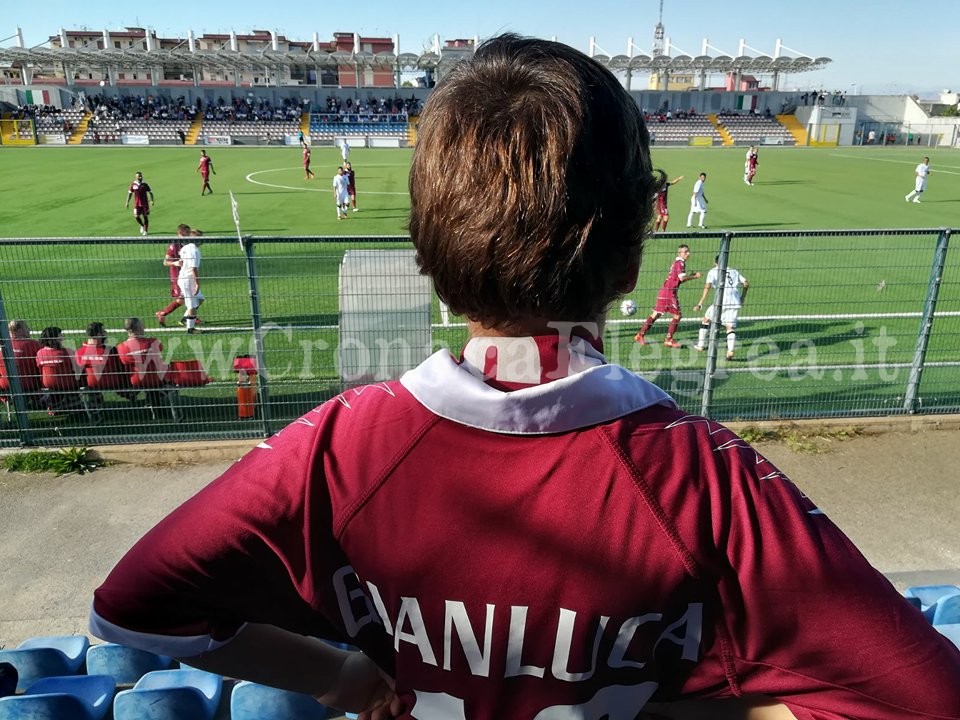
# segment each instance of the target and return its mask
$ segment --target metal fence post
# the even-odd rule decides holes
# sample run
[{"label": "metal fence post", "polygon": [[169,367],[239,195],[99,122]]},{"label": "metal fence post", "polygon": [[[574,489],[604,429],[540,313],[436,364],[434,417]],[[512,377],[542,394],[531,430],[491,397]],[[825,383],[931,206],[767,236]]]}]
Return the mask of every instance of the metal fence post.
[{"label": "metal fence post", "polygon": [[913,359],[905,391],[903,409],[910,413],[916,412],[918,400],[918,393],[924,367],[925,356],[928,348],[939,292],[941,285],[951,230],[948,228],[941,231],[938,238],[931,271]]},{"label": "metal fence post", "polygon": [[7,317],[3,297],[2,289],[0,289],[0,347],[2,347],[2,359],[9,385],[9,400],[13,402],[21,445],[25,446],[30,445],[32,441],[28,420],[27,410],[14,354],[12,340],[9,334]]},{"label": "metal fence post", "polygon": [[263,344],[261,314],[260,310],[254,249],[255,243],[253,238],[245,235],[243,242],[245,253],[248,280],[258,373],[257,390],[264,436],[269,437],[272,433],[270,419],[268,375]]},{"label": "metal fence post", "polygon": [[717,350],[717,332],[721,323],[726,273],[728,265],[729,251],[733,233],[727,232],[722,235],[718,255],[718,280],[715,290],[715,296],[712,303],[715,309],[714,317],[710,319],[708,334],[707,354],[700,415],[708,417],[712,400],[714,375],[716,370]]}]

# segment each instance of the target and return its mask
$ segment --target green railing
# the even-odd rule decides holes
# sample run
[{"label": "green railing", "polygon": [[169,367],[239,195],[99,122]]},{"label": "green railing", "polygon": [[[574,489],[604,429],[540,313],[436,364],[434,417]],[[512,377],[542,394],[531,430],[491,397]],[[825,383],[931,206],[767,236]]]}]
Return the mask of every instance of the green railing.
[{"label": "green railing", "polygon": [[[445,312],[414,268],[408,238],[256,237],[238,241],[208,237],[203,244],[201,334],[186,334],[172,314],[161,328],[153,315],[170,301],[170,283],[162,261],[169,238],[0,239],[0,331],[8,386],[0,412],[0,447],[265,437],[346,388],[395,376],[438,348],[458,352],[466,338],[466,324]],[[606,356],[666,389],[687,410],[723,421],[960,412],[960,264],[949,253],[950,230],[889,230],[659,234],[648,240],[638,286],[631,297],[640,309],[632,318],[621,315],[618,302],[611,310],[604,334]],[[88,322],[103,322],[111,346],[125,339],[124,318],[142,317],[149,335],[162,343],[164,361],[198,360],[211,380],[203,386],[170,386],[151,396],[80,389],[70,403],[59,396],[50,414],[50,396],[23,392],[11,354],[8,320],[26,319],[36,339],[45,326],[59,326],[70,353],[84,340]],[[667,318],[660,319],[648,333],[646,347],[633,340],[682,241],[692,248],[687,270],[706,273],[718,255],[721,267],[736,267],[751,284],[738,321],[734,359],[726,360],[726,330],[711,326],[705,352],[694,349],[702,319],[691,311],[703,288],[702,279],[681,285],[680,302],[685,314],[676,336],[683,348],[664,347]],[[256,402],[250,417],[241,417],[234,360],[241,354],[256,362]]]}]

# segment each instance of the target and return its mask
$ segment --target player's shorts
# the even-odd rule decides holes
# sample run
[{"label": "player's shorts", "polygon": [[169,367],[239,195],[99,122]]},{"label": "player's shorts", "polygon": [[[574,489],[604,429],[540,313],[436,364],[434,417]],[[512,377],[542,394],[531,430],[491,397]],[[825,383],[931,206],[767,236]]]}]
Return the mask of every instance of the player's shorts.
[{"label": "player's shorts", "polygon": [[210,180],[209,179],[210,173],[208,172],[200,172],[201,176],[204,181]]},{"label": "player's shorts", "polygon": [[661,290],[658,294],[654,310],[654,312],[661,313],[668,313],[676,315],[680,314],[680,309],[677,292],[674,290]]},{"label": "player's shorts", "polygon": [[691,210],[697,212],[702,213],[706,213],[707,209],[706,203],[702,203],[697,200],[696,197],[691,197]]},{"label": "player's shorts", "polygon": [[191,278],[178,281],[179,289],[184,300],[185,307],[188,309],[196,309],[204,299],[203,293],[197,288],[197,284]]},{"label": "player's shorts", "polygon": [[171,281],[170,294],[171,298],[178,299],[182,297],[182,294],[179,285],[179,281]]},{"label": "player's shorts", "polygon": [[915,192],[919,194],[923,192],[925,189],[926,182],[926,178],[917,177],[915,183]]},{"label": "player's shorts", "polygon": [[348,196],[352,198],[356,196],[356,192],[355,188],[348,188]]},{"label": "player's shorts", "polygon": [[145,216],[149,215],[149,206],[144,206],[142,207],[138,206],[134,206],[133,213],[134,217],[138,217]]},{"label": "player's shorts", "polygon": [[350,197],[348,192],[341,192],[336,195],[336,204],[340,205],[349,202],[349,197]]},{"label": "player's shorts", "polygon": [[[725,306],[721,313],[720,323],[726,326],[736,327],[737,323],[740,306]],[[715,320],[716,310],[715,305],[709,305],[704,316],[713,321]]]},{"label": "player's shorts", "polygon": [[664,216],[669,214],[668,209],[667,203],[659,199],[657,199],[655,203],[655,210],[656,214]]}]

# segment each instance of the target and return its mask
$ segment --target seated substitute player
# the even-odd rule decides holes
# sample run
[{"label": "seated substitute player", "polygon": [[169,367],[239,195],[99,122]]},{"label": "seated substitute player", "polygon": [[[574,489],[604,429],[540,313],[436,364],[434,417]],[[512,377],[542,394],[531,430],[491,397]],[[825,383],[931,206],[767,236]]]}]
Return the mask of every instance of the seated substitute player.
[{"label": "seated substitute player", "polygon": [[[126,554],[94,595],[90,627],[95,636],[179,657],[193,666],[311,694],[334,706],[380,718],[562,718],[798,718],[802,720],[941,718],[960,715],[960,653],[871,566],[822,511],[752,447],[723,426],[679,410],[666,393],[602,355],[603,322],[610,305],[635,286],[656,187],[646,129],[637,104],[608,69],[568,45],[507,35],[492,38],[445,74],[423,108],[410,176],[410,233],[421,268],[453,311],[467,317],[470,339],[460,354],[440,351],[401,378],[346,392],[315,409],[258,447],[157,525]],[[341,653],[315,638],[348,641],[364,654]],[[390,708],[387,689],[367,657],[396,679]],[[471,168],[450,183],[449,167]]]},{"label": "seated substitute player", "polygon": [[[726,359],[731,360],[735,357],[736,337],[736,329],[739,312],[746,297],[749,286],[747,279],[736,269],[728,265],[724,278],[724,290],[722,300],[722,309],[719,320],[726,328]],[[695,349],[699,351],[705,351],[711,321],[717,321],[715,302],[708,307],[702,321]],[[715,265],[707,274],[704,288],[701,297],[694,306],[694,311],[700,311],[708,294],[719,286],[719,254],[715,259]]]},{"label": "seated substitute player", "polygon": [[[77,348],[75,355],[76,365],[84,375],[86,388],[98,391],[113,390],[130,400],[135,396],[129,391],[130,385],[128,377],[121,363],[117,349],[106,344],[106,331],[102,322],[91,322],[87,327],[87,340]],[[102,394],[95,399],[102,403]]]},{"label": "seated substitute player", "polygon": [[47,410],[52,415],[60,411],[78,410],[82,405],[79,394],[80,386],[73,354],[62,345],[62,329],[56,326],[50,326],[42,329],[39,342],[41,346],[36,355],[36,364],[40,372],[40,380],[42,387],[47,393]]},{"label": "seated substitute player", "polygon": [[[40,343],[32,338],[28,323],[21,319],[15,319],[8,322],[8,331],[10,336],[16,371],[19,377],[20,388],[28,403],[33,404],[38,401],[42,392],[42,387],[36,359],[37,354],[42,347]],[[10,391],[11,385],[3,358],[3,348],[0,346],[0,391],[6,393]]]}]

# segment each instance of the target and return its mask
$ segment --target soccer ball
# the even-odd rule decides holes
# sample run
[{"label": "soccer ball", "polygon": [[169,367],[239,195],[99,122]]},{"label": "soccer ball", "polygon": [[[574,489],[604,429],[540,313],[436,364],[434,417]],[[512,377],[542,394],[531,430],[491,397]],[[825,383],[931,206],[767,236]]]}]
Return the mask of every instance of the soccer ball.
[{"label": "soccer ball", "polygon": [[620,309],[621,313],[626,316],[631,316],[636,314],[638,308],[635,302],[631,299],[626,299],[621,302]]}]

